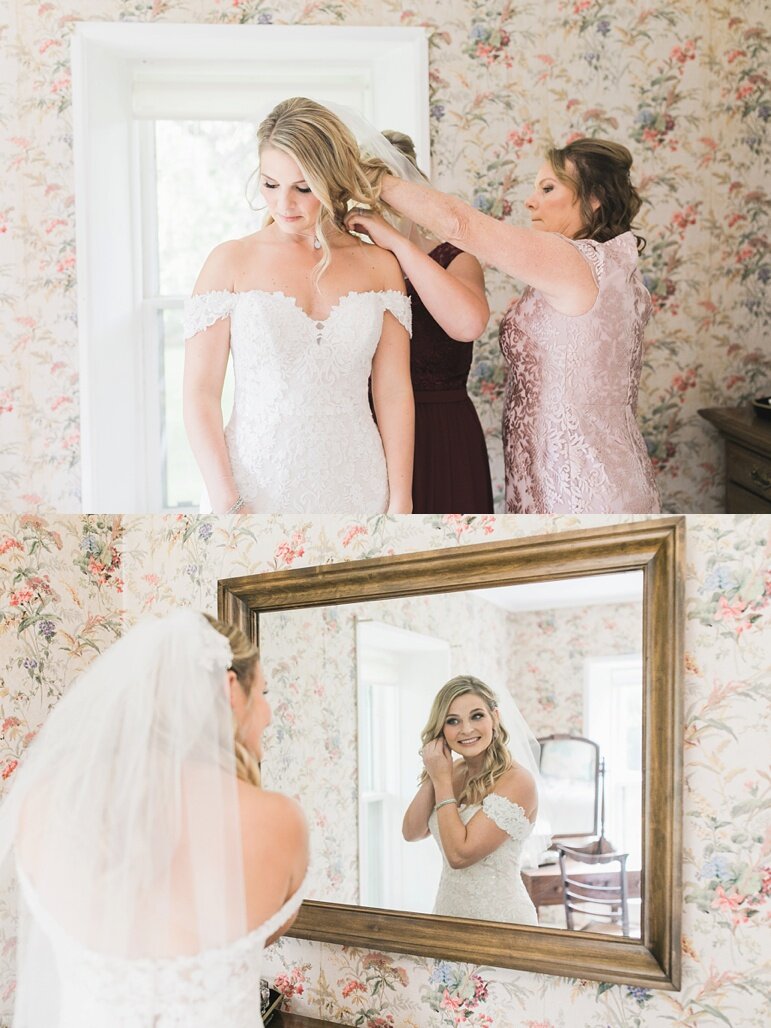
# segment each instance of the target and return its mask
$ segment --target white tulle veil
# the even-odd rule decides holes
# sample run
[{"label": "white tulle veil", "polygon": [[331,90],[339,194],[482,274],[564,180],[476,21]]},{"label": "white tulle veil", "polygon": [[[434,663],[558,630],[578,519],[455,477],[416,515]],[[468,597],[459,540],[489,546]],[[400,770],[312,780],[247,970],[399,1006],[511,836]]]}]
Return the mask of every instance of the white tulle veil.
[{"label": "white tulle veil", "polygon": [[94,662],[58,702],[22,760],[0,814],[0,871],[5,897],[15,884],[18,925],[14,1027],[47,1028],[57,1024],[66,999],[67,981],[60,979],[61,954],[79,950],[122,959],[177,957],[224,945],[247,933],[232,715],[226,672],[233,658],[228,641],[198,613],[181,609],[167,617],[142,620]]},{"label": "white tulle veil", "polygon": [[[400,150],[389,141],[379,130],[354,108],[334,102],[319,100],[324,106],[338,117],[354,136],[362,156],[377,158],[387,165],[393,175],[424,186],[427,184],[425,177]],[[425,244],[432,239],[425,231],[409,219],[403,217],[392,211],[388,211],[386,216],[400,233],[425,249],[431,249]]]},{"label": "white tulle veil", "polygon": [[544,786],[540,770],[540,744],[522,715],[516,702],[507,688],[503,687],[495,689],[500,720],[509,736],[507,747],[514,761],[527,769],[535,780],[538,797],[538,815],[532,832],[523,846],[522,866],[538,866],[542,854],[551,845],[551,821],[547,791]]}]

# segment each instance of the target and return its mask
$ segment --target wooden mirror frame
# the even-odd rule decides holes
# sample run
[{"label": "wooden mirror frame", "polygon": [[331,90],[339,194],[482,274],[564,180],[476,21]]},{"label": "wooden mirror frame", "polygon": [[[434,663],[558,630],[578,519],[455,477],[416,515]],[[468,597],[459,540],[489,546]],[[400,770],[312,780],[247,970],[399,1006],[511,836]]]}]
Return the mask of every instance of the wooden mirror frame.
[{"label": "wooden mirror frame", "polygon": [[681,963],[682,848],[682,698],[684,517],[680,516],[412,553],[226,579],[218,582],[218,605],[220,618],[237,625],[258,642],[259,613],[488,587],[631,570],[643,570],[643,676],[642,917],[640,939],[538,927],[469,920],[306,900],[289,934],[302,939],[578,978],[670,990],[680,989]]}]

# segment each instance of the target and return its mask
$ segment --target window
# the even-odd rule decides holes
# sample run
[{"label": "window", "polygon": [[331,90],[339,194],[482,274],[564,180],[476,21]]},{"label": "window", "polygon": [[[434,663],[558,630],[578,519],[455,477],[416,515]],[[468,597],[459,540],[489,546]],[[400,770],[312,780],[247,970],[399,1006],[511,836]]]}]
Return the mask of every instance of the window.
[{"label": "window", "polygon": [[588,659],[586,667],[586,700],[584,734],[599,744],[601,757],[605,762],[605,834],[617,850],[630,853],[629,867],[641,867],[642,798],[642,660],[640,655]]},{"label": "window", "polygon": [[[256,164],[255,129],[262,116],[279,100],[295,94],[349,105],[380,126],[401,128],[414,136],[422,162],[428,164],[427,40],[423,30],[294,26],[236,26],[79,23],[73,41],[73,100],[74,104],[83,474],[83,507],[87,510],[157,511],[193,509],[202,487],[182,426],[181,393],[183,350],[181,311],[205,257],[216,243],[254,231],[262,221],[246,202],[245,186]],[[231,401],[226,392],[222,406],[227,417]]]}]

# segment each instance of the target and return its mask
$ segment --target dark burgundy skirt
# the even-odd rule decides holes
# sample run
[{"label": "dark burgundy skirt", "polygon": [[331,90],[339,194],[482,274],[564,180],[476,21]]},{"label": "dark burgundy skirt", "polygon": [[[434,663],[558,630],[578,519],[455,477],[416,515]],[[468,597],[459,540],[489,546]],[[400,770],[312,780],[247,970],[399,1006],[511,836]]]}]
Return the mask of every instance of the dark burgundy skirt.
[{"label": "dark burgundy skirt", "polygon": [[457,513],[462,514],[493,513],[493,499],[488,457],[483,430],[473,403],[464,389],[415,392],[415,448],[413,482],[413,512],[429,514]]}]

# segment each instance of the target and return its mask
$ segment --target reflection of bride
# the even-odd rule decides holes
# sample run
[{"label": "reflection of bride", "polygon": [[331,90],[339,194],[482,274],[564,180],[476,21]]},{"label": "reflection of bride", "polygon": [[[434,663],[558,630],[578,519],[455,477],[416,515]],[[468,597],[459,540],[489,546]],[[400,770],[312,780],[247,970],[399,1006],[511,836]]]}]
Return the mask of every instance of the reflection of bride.
[{"label": "reflection of bride", "polygon": [[497,698],[490,688],[477,678],[465,675],[451,679],[439,690],[422,736],[424,768],[421,784],[404,817],[403,836],[408,842],[434,835],[443,857],[443,868],[433,912],[440,915],[537,925],[536,912],[520,875],[523,846],[532,834],[538,810],[537,767],[531,746],[536,743],[514,706],[512,737],[502,723]]},{"label": "reflection of bride", "polygon": [[259,973],[263,948],[287,929],[300,905],[307,858],[307,830],[300,810],[290,798],[258,788],[263,731],[271,718],[256,649],[242,631],[184,609],[165,618],[144,620],[99,657],[57,704],[23,759],[0,813],[0,889],[19,884],[19,919],[14,1026],[29,1028],[85,1028],[164,1026],[250,1028],[261,1027]]}]

